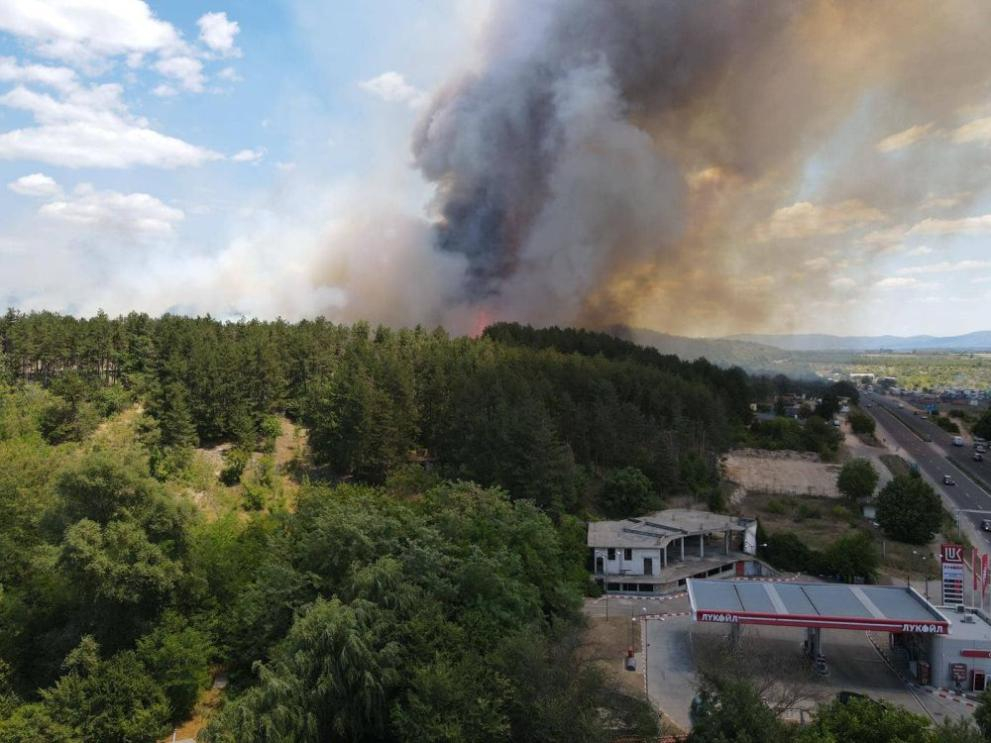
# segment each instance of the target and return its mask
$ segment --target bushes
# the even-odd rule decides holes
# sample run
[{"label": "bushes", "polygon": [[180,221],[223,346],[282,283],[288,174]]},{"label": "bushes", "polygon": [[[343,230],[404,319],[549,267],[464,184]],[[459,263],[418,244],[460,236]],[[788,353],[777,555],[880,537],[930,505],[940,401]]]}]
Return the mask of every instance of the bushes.
[{"label": "bushes", "polygon": [[249,452],[241,448],[235,447],[224,452],[224,458],[225,466],[220,475],[220,479],[223,484],[230,486],[237,485],[240,481],[246,467],[250,460],[251,456]]},{"label": "bushes", "polygon": [[825,459],[831,459],[838,450],[840,435],[836,429],[821,418],[813,415],[802,422],[786,418],[776,418],[772,420],[754,423],[749,430],[749,443],[754,447],[773,450],[789,450],[808,451],[818,453]]},{"label": "bushes", "polygon": [[859,577],[872,582],[879,565],[879,555],[870,535],[860,531],[851,531],[839,538],[824,551],[813,550],[794,533],[788,532],[769,535],[760,554],[771,565],[781,570],[833,576],[846,582],[852,582]]},{"label": "bushes", "polygon": [[952,434],[960,434],[960,428],[958,424],[946,417],[940,415],[934,417],[933,421],[942,429]]},{"label": "bushes", "polygon": [[868,435],[873,435],[875,432],[876,424],[874,418],[858,408],[853,408],[849,413],[848,418],[852,431],[857,434]]}]

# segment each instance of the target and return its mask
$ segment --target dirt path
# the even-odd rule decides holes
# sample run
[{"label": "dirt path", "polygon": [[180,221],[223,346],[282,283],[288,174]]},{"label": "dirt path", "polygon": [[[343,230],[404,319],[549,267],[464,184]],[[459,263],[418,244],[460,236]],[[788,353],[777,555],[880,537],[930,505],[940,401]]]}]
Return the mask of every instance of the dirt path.
[{"label": "dirt path", "polygon": [[880,458],[882,455],[891,453],[886,446],[875,447],[866,445],[855,435],[850,431],[848,426],[844,423],[844,443],[851,457],[867,459],[875,468],[879,475],[878,489],[882,488],[893,478],[889,469]]}]

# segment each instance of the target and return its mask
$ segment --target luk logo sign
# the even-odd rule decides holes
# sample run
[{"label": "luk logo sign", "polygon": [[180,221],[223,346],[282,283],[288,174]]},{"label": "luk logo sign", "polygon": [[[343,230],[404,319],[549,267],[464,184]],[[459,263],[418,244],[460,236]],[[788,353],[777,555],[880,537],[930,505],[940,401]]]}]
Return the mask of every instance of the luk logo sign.
[{"label": "luk logo sign", "polygon": [[941,559],[943,563],[963,563],[963,555],[964,549],[962,546],[953,544],[943,544],[941,547]]}]

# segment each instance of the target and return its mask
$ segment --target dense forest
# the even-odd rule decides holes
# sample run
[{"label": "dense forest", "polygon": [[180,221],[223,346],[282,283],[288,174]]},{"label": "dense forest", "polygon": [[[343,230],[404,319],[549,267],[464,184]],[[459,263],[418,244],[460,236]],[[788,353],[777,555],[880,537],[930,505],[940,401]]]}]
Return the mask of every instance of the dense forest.
[{"label": "dense forest", "polygon": [[[476,339],[449,337],[443,330],[398,330],[316,321],[224,323],[208,318],[93,317],[7,313],[0,325],[0,741],[155,741],[190,715],[199,696],[218,672],[231,682],[201,738],[211,741],[439,740],[596,740],[655,731],[656,719],[643,701],[630,697],[581,658],[579,604],[588,584],[583,518],[607,512],[632,481],[645,507],[675,493],[714,498],[717,455],[749,425],[751,382],[742,372],[677,360],[601,334],[498,324]],[[283,472],[273,465],[274,442],[286,425],[306,433],[308,456]],[[237,496],[224,507],[204,508],[202,493],[214,487]],[[223,469],[203,472],[204,451],[222,451]],[[284,476],[294,479],[291,499],[279,488]]]}]

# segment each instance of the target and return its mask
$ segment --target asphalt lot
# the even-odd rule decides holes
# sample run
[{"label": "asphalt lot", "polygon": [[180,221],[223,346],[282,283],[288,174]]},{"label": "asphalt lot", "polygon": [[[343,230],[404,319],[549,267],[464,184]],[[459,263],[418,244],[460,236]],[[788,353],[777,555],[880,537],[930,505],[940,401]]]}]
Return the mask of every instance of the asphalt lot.
[{"label": "asphalt lot", "polygon": [[[991,462],[975,463],[969,460],[973,453],[971,446],[958,447],[952,446],[952,436],[928,420],[913,414],[913,408],[904,403],[905,407],[898,409],[899,399],[866,392],[862,400],[866,411],[872,415],[885,430],[889,448],[900,449],[902,455],[918,464],[920,471],[947,500],[967,531],[974,544],[984,551],[991,550],[991,534],[980,530],[981,520],[991,517],[991,496],[977,481],[974,469],[988,467],[986,478],[991,479]],[[955,480],[956,486],[947,486],[942,483],[943,476],[948,474]],[[873,403],[872,407],[866,407],[867,402]],[[927,435],[932,441],[925,441]]]}]

